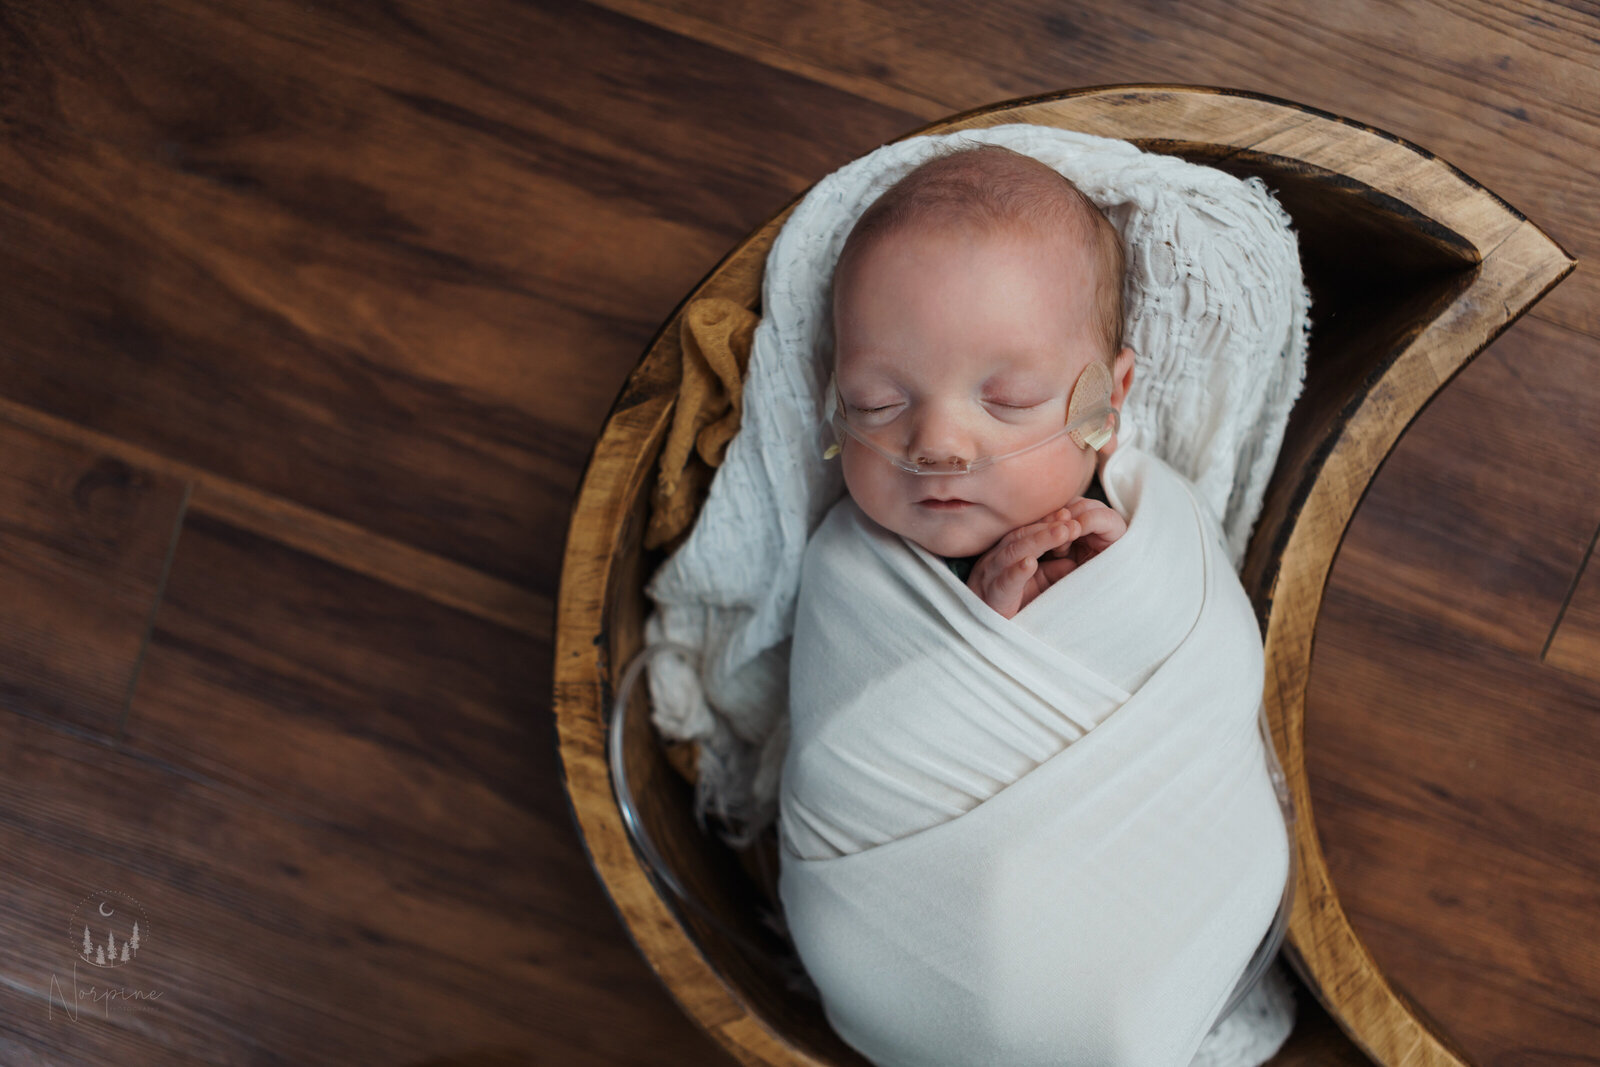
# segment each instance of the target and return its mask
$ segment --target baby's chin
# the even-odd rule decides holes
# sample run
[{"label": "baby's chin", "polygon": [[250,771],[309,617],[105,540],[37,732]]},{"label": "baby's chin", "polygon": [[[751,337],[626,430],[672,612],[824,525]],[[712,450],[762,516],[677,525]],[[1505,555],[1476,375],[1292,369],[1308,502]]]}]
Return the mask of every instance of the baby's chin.
[{"label": "baby's chin", "polygon": [[935,556],[954,559],[980,555],[997,543],[999,536],[979,530],[948,529],[950,530],[903,532],[904,536]]}]

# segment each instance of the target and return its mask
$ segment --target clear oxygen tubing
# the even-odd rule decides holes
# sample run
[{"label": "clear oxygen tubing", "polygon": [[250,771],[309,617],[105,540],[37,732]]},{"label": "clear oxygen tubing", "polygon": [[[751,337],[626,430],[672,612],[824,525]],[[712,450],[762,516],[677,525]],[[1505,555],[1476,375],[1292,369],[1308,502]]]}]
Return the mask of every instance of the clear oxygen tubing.
[{"label": "clear oxygen tubing", "polygon": [[[775,958],[770,948],[758,946],[730,926],[688,892],[652,842],[641,817],[626,770],[624,739],[629,696],[649,661],[660,654],[677,653],[693,664],[699,659],[697,650],[675,642],[661,642],[641,649],[626,666],[611,707],[607,745],[613,792],[628,836],[652,879],[712,928],[763,967],[778,973],[787,988],[816,1000],[820,999],[791,946],[788,957]],[[1288,871],[1280,903],[1271,925],[1252,955],[1212,1027],[1230,1015],[1256,987],[1275,958],[1286,935],[1298,873],[1294,808],[1285,776],[1277,756],[1263,702],[1258,709],[1258,724],[1270,778],[1282,813],[1288,848]]]},{"label": "clear oxygen tubing", "polygon": [[[772,948],[759,946],[732,927],[688,892],[654,844],[644,824],[633,793],[626,766],[624,740],[629,697],[648,661],[664,653],[678,653],[691,663],[698,662],[698,651],[688,646],[666,641],[642,648],[627,664],[612,704],[608,726],[607,750],[613,790],[626,832],[652,880],[669,891],[683,905],[762,968],[776,973],[787,989],[819,1002],[819,995],[790,944],[787,956],[775,956]],[[789,939],[780,913],[768,921],[786,944]]]},{"label": "clear oxygen tubing", "polygon": [[[1007,452],[966,459],[954,458],[942,461],[922,460],[889,452],[849,423],[835,377],[829,377],[823,422],[834,430],[834,443],[824,451],[824,459],[834,458],[841,450],[845,436],[849,436],[902,471],[918,476],[954,476],[975,473],[1002,461],[1026,454],[1069,435],[1080,448],[1099,451],[1120,431],[1120,412],[1108,402],[1111,392],[1111,378],[1101,364],[1092,364],[1083,371],[1095,400],[1085,402],[1088,406],[1082,411],[1070,408],[1066,424],[1049,435],[1033,443]],[[1079,391],[1075,383],[1072,400],[1079,401]]]},{"label": "clear oxygen tubing", "polygon": [[[922,476],[948,476],[975,473],[1002,461],[1026,454],[1056,441],[1065,436],[1078,435],[1084,437],[1084,446],[1096,451],[1115,436],[1120,428],[1119,412],[1108,405],[1102,405],[1076,417],[1048,436],[1029,445],[999,455],[986,455],[970,460],[958,459],[946,460],[943,465],[936,461],[921,461],[887,451],[851,425],[838,410],[834,412],[830,424],[835,430],[837,448],[846,434],[906,473]],[[834,448],[825,453],[825,458],[838,453]]]}]

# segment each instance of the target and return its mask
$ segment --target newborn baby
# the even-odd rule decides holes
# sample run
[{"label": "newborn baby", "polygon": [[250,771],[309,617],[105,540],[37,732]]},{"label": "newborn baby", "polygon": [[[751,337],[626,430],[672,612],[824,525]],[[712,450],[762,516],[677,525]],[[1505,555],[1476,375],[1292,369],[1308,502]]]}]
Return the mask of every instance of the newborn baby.
[{"label": "newborn baby", "polygon": [[[911,173],[870,207],[849,235],[835,272],[836,408],[845,481],[853,501],[877,524],[945,558],[972,561],[966,584],[999,614],[1011,618],[1045,589],[1122,535],[1126,521],[1106,504],[1084,496],[1096,472],[1096,452],[1084,445],[1083,431],[1063,435],[1076,387],[1081,399],[1090,432],[1112,429],[1099,443],[1101,460],[1115,450],[1115,418],[1133,378],[1134,352],[1121,345],[1123,250],[1117,231],[1073,185],[1043,163],[992,145],[938,158]],[[1023,451],[968,474],[967,465]],[[906,468],[917,464],[931,477],[908,477]]]},{"label": "newborn baby", "polygon": [[780,895],[795,944],[836,1031],[877,1065],[1184,1067],[1212,1026],[1274,915],[1287,877],[1287,840],[1256,727],[1263,683],[1260,633],[1210,512],[1188,481],[1153,456],[1116,444],[1119,413],[1133,379],[1134,353],[1121,344],[1123,250],[1116,230],[1074,186],[1042,162],[986,146],[938,157],[911,172],[863,214],[843,247],[833,278],[836,358],[830,415],[848,494],[827,515],[806,547],[790,662],[790,737],[779,797]]}]

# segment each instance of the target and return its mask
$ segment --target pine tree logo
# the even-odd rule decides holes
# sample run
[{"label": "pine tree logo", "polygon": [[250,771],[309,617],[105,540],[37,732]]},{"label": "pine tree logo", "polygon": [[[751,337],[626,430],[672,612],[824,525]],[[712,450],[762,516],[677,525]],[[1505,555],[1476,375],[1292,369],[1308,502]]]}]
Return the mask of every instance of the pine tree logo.
[{"label": "pine tree logo", "polygon": [[108,890],[97,890],[80,902],[73,914],[69,931],[75,950],[84,962],[103,967],[118,967],[136,959],[151,933],[151,925],[142,905],[125,894]]}]

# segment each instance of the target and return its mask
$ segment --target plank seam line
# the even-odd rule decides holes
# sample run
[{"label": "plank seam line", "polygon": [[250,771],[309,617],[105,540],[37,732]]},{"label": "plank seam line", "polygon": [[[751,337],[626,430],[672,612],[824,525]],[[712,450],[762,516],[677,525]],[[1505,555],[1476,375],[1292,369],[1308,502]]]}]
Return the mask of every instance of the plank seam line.
[{"label": "plank seam line", "polygon": [[1576,593],[1583,576],[1592,558],[1597,541],[1600,541],[1600,526],[1597,526],[1571,582],[1546,640],[1540,653],[1539,660],[1543,663]]},{"label": "plank seam line", "polygon": [[[190,484],[189,511],[212,516],[332,564],[503,627],[543,640],[549,638],[547,605],[543,597],[477,569],[273,493],[0,395],[0,419],[48,437],[92,448],[134,465]],[[384,561],[375,567],[362,553],[375,548]],[[419,573],[434,575],[432,580],[409,580]],[[462,588],[479,595],[458,595]]]},{"label": "plank seam line", "polygon": [[121,751],[134,696],[152,638],[157,616],[164,601],[164,595],[173,566],[179,541],[186,519],[193,490],[193,481],[185,481],[183,496],[176,515],[159,578],[126,691],[113,742],[113,749]]},{"label": "plank seam line", "polygon": [[1576,336],[1590,342],[1600,341],[1600,333],[1590,331],[1581,327],[1573,325],[1551,317],[1544,312],[1544,302],[1542,296],[1538,303],[1532,305],[1522,318],[1532,321],[1536,321]]},{"label": "plank seam line", "polygon": [[780,43],[740,31],[727,29],[697,17],[665,9],[650,0],[586,0],[589,4],[667,32],[876,104],[906,113],[927,121],[949,116],[951,112],[961,110],[920,94],[869,78],[854,75],[794,57]]}]

